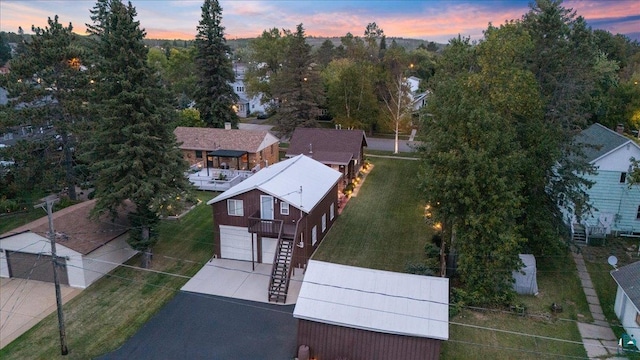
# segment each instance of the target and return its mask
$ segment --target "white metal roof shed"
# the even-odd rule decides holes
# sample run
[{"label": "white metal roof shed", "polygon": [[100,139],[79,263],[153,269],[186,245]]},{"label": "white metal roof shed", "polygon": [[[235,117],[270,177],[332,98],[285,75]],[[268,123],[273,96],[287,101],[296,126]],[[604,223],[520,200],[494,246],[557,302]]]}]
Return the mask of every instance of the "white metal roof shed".
[{"label": "white metal roof shed", "polygon": [[448,340],[448,332],[449,280],[445,278],[408,274],[356,267],[311,260],[307,268],[294,312],[294,317],[301,319],[383,333]]},{"label": "white metal roof shed", "polygon": [[292,206],[307,213],[313,209],[333,187],[342,176],[340,172],[304,155],[300,155],[274,164],[259,171],[250,177],[207,202],[208,205],[231,198],[243,193],[256,189],[273,196],[288,203]]}]

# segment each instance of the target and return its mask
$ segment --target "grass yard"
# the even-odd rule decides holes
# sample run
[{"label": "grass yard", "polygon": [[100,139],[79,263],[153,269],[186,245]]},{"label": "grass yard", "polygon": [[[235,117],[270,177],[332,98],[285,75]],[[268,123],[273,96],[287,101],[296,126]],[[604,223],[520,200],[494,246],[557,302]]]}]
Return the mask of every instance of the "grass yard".
[{"label": "grass yard", "polygon": [[[64,357],[60,355],[59,333],[57,327],[57,316],[55,312],[44,320],[0,351],[0,358],[4,360],[17,359],[90,359],[118,348],[167,302],[171,299],[187,280],[196,273],[211,256],[213,248],[213,231],[211,209],[204,204],[216,193],[198,192],[198,198],[204,201],[179,221],[163,221],[159,227],[160,240],[155,249],[151,270],[179,274],[184,277],[179,277],[125,267],[118,268],[88,288],[64,305],[65,323],[69,354]],[[140,261],[139,257],[134,257],[127,264],[137,267]]]},{"label": "grass yard", "polygon": [[367,176],[357,195],[350,199],[338,220],[331,229],[314,256],[314,259],[356,266],[361,266],[400,272],[404,271],[406,263],[421,261],[425,243],[431,239],[432,231],[422,219],[424,215],[424,205],[417,187],[418,181],[416,177],[418,161],[381,158],[369,158],[375,167]]},{"label": "grass yard", "polygon": [[[582,345],[576,322],[578,318],[589,320],[587,302],[579,281],[575,264],[568,253],[560,256],[537,259],[539,296],[519,296],[518,301],[527,308],[525,317],[506,311],[464,309],[450,320],[450,340],[443,344],[442,359],[466,359],[473,358],[496,359],[554,359],[566,356],[586,358],[586,353]],[[423,246],[431,239],[432,231],[424,222],[424,203],[417,188],[417,161],[368,157],[375,167],[367,176],[357,196],[351,199],[316,253],[314,259],[358,266],[403,272],[407,263],[423,261]],[[564,312],[552,317],[549,306],[554,302],[562,304]],[[545,340],[540,337],[563,339],[563,341]],[[503,330],[497,332],[486,328]]]}]

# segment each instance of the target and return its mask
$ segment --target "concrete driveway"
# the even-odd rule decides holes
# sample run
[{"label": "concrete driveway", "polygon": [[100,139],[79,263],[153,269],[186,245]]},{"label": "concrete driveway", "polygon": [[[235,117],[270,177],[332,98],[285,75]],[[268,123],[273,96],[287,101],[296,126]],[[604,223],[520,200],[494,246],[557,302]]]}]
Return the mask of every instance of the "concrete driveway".
[{"label": "concrete driveway", "polygon": [[[180,289],[184,291],[261,302],[268,302],[268,288],[272,265],[256,263],[253,270],[251,262],[225,259],[212,259]],[[303,269],[294,269],[289,287],[286,305],[295,304],[299,293],[303,278]]]},{"label": "concrete driveway", "polygon": [[[53,283],[22,279],[12,278],[0,278],[0,348],[2,348],[24,333],[48,315],[56,311],[56,304],[55,289]],[[61,286],[61,291],[64,304],[83,290],[66,286]]]}]

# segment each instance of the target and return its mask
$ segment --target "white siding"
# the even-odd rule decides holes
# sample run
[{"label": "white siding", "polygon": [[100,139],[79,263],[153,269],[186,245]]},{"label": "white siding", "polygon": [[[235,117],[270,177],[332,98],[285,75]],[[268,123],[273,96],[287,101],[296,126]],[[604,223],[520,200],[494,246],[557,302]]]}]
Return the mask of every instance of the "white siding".
[{"label": "white siding", "polygon": [[613,151],[594,162],[593,165],[602,171],[615,171],[619,172],[628,171],[630,163],[630,158],[640,159],[640,149],[630,143],[628,143]]},{"label": "white siding", "polygon": [[83,264],[85,277],[85,288],[97,280],[134,256],[138,252],[134,250],[126,243],[126,238],[130,235],[126,234],[118,238],[93,251],[93,252],[85,256],[83,260]]},{"label": "white siding", "polygon": [[616,314],[620,320],[623,327],[628,335],[633,335],[635,339],[640,339],[640,324],[636,323],[636,317],[639,311],[639,310],[635,308],[632,302],[622,290],[618,285],[618,288],[614,308]]},{"label": "white siding", "polygon": [[270,238],[262,237],[262,262],[268,264],[272,264],[274,259],[277,246],[278,240],[274,238]]}]

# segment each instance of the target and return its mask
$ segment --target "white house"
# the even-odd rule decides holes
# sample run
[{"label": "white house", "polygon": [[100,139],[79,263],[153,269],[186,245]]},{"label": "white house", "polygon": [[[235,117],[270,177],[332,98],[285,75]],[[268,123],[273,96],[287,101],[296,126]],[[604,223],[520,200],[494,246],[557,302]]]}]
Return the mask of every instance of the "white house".
[{"label": "white house", "polygon": [[341,358],[356,359],[374,358],[381,359],[438,359],[441,342],[449,338],[449,280],[444,278],[392,272],[310,260],[308,264],[293,315],[298,321],[298,347],[307,346],[312,358],[325,359],[337,359]]},{"label": "white house", "polygon": [[618,285],[614,307],[614,310],[627,334],[634,337],[638,342],[640,339],[640,261],[627,265],[615,270],[611,271],[612,276]]},{"label": "white house", "polygon": [[[53,213],[57,260],[59,265],[57,273],[61,284],[79,288],[85,288],[136,254],[126,241],[129,226],[125,208],[113,222],[107,217],[97,220],[90,220],[89,215],[95,204],[95,199],[74,205]],[[48,236],[49,230],[48,218],[46,216],[0,236],[0,277],[29,279],[49,282],[53,282],[53,272],[51,246]]]},{"label": "white house", "polygon": [[247,92],[244,80],[245,78],[246,67],[245,63],[235,62],[233,64],[233,68],[235,75],[235,80],[232,84],[234,91],[238,96],[239,98],[235,108],[236,113],[239,117],[244,118],[248,117],[253,113],[267,113],[267,104],[262,104],[262,94],[251,97]]},{"label": "white house", "polygon": [[594,234],[604,235],[612,232],[627,234],[640,232],[640,185],[630,185],[627,176],[631,166],[631,158],[640,159],[640,146],[631,139],[623,135],[621,129],[614,131],[600,124],[596,123],[579,133],[574,140],[576,143],[586,145],[583,149],[586,161],[595,167],[597,173],[592,175],[584,174],[584,178],[593,182],[593,186],[587,190],[592,210],[578,218],[572,204],[563,204],[563,210],[567,218],[574,226],[579,225],[586,227],[587,235]]}]

